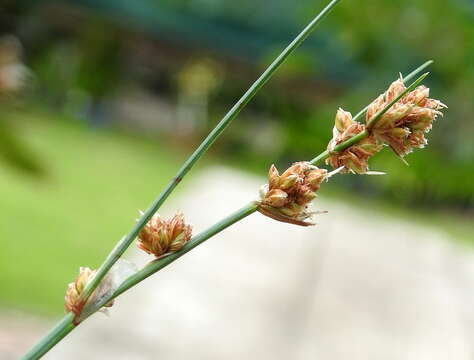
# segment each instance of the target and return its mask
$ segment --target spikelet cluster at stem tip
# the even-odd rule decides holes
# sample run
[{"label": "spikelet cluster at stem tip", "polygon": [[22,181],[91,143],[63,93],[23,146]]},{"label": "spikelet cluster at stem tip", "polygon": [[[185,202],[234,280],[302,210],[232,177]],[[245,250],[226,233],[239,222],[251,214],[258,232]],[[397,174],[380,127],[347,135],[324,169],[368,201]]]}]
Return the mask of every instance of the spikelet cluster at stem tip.
[{"label": "spikelet cluster at stem tip", "polygon": [[313,225],[310,219],[314,213],[309,210],[309,206],[321,184],[326,179],[328,172],[324,169],[320,169],[306,162],[296,162],[281,175],[273,164],[270,168],[268,176],[268,183],[261,188],[261,198],[258,209],[263,214],[280,221],[304,226]]},{"label": "spikelet cluster at stem tip", "polygon": [[391,107],[376,123],[372,124],[373,117],[382,109],[399,95],[406,90],[403,80],[400,78],[391,84],[387,91],[382,94],[369,105],[366,115],[366,124],[372,135],[380,141],[388,145],[398,156],[403,157],[409,153],[415,148],[422,148],[428,143],[424,135],[431,130],[433,122],[439,115],[443,115],[440,110],[447,107],[441,101],[429,98],[429,88],[423,85],[418,87],[404,96]]},{"label": "spikelet cluster at stem tip", "polygon": [[[371,157],[382,149],[383,145],[389,146],[399,157],[403,158],[415,148],[423,148],[427,143],[425,135],[432,127],[433,121],[442,114],[441,110],[446,107],[441,101],[429,98],[429,89],[425,86],[419,86],[405,95],[388,109],[376,122],[377,115],[395,99],[407,90],[401,77],[391,84],[387,90],[373,101],[368,107],[364,124],[354,121],[350,112],[339,109],[336,114],[333,136],[328,145],[329,156],[325,163],[335,168],[344,167],[344,171],[362,174],[367,173],[369,169],[368,162]],[[355,136],[367,130],[368,136],[354,144],[341,151],[335,152],[336,146]]]}]

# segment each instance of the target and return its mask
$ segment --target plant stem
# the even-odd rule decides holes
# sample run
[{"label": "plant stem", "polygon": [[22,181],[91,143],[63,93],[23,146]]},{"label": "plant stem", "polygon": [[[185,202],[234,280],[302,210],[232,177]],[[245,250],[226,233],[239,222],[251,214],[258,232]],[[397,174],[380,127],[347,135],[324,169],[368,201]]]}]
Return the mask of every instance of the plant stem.
[{"label": "plant stem", "polygon": [[[194,248],[218,233],[235,223],[250,215],[256,211],[258,206],[257,202],[251,202],[240,209],[234,212],[217,223],[195,236],[180,250],[165,257],[152,261],[136,273],[128,278],[117,288],[113,294],[108,297],[102,299],[91,308],[85,308],[79,320],[82,321],[99,310],[107,303],[132,287],[176,260]],[[68,313],[50,332],[27,353],[20,360],[35,360],[41,357],[77,326],[74,323],[74,313]]]},{"label": "plant stem", "polygon": [[[113,299],[177,259],[195,247],[224,229],[256,211],[258,207],[257,202],[252,202],[245,206],[194,237],[180,250],[163,258],[155,260],[133,275],[124,281],[114,293],[109,297],[103,299],[90,309],[85,309],[79,320],[82,321]],[[372,117],[369,124],[374,124],[398,101],[409,92],[416,88],[426,77],[430,73],[425,73],[418,78],[401,93],[381,110]],[[360,141],[369,135],[369,131],[365,130],[340,144],[334,148],[334,152],[341,151]],[[311,161],[313,165],[329,157],[330,153],[326,150]],[[421,67],[414,71],[419,70]]]},{"label": "plant stem", "polygon": [[99,268],[94,278],[89,282],[81,295],[81,300],[84,304],[106,274],[122,255],[134,240],[139,232],[157,211],[183,178],[190,170],[193,166],[205,153],[226,128],[245,106],[266,83],[280,66],[288,57],[314,30],[323,19],[340,0],[332,0],[301,32],[277,57],[236,103],[209,134],[193,153],[185,162],[174,177],[162,192],[134,225],[131,231],[119,241]]},{"label": "plant stem", "polygon": [[[182,249],[163,258],[155,260],[133,275],[125,280],[111,296],[103,299],[90,309],[85,309],[79,320],[82,321],[113,299],[177,259],[195,247],[224,229],[256,211],[258,207],[258,203],[252,202],[245,206],[199,234],[192,238]],[[411,91],[423,81],[429,73],[425,73],[417,79],[400,94],[371,118],[370,124],[374,124],[397,102],[404,96]],[[369,135],[369,131],[365,130],[340,144],[334,148],[334,152],[341,151],[360,141]],[[313,165],[325,159],[330,155],[327,150],[310,161]]]},{"label": "plant stem", "polygon": [[100,309],[111,300],[117,297],[137,284],[173,262],[188,252],[223,230],[230,226],[255,212],[258,207],[258,203],[254,201],[249,203],[200,233],[192,237],[190,241],[184,245],[182,249],[162,258],[152,261],[140,270],[125,280],[115,291],[111,296],[103,299],[99,302],[89,309],[85,309],[81,316],[80,320],[82,321]]},{"label": "plant stem", "polygon": [[[409,92],[416,88],[426,77],[430,73],[425,73],[418,78],[400,94],[382,109],[378,112],[372,117],[367,125],[367,129],[343,142],[339,144],[334,148],[333,152],[339,152],[347,148],[370,135],[369,132],[370,128],[374,126],[389,109],[404,96]],[[313,165],[315,165],[326,159],[330,156],[330,152],[327,149],[309,162]]]},{"label": "plant stem", "polygon": [[[258,206],[256,202],[251,202],[245,206],[194,237],[179,251],[157,260],[151,262],[142,269],[124,281],[114,293],[109,297],[103,299],[92,308],[86,308],[79,320],[82,321],[97,311],[108,302],[176,260],[194,248],[208,239],[226,228],[248,216],[256,211]],[[74,317],[72,313],[68,313],[58,324],[25,355],[20,359],[25,360],[34,360],[38,359],[48,351],[70,332],[75,328],[74,321]],[[364,131],[351,138],[335,147],[334,151],[341,151],[368,136],[368,132]],[[396,101],[419,84],[427,74],[424,74],[408,87],[406,91],[397,97]],[[327,150],[311,160],[311,164],[316,164],[330,156]],[[380,118],[394,102],[393,102],[376,115]],[[416,74],[422,66],[410,74]]]},{"label": "plant stem", "polygon": [[52,330],[33,347],[32,347],[28,353],[23,356],[20,360],[35,360],[40,358],[70,332],[76,327],[73,323],[74,317],[74,313],[69,313],[63,317],[63,318]]},{"label": "plant stem", "polygon": [[[107,303],[111,300],[117,297],[137,284],[173,262],[194,248],[218,233],[235,223],[250,215],[256,211],[258,207],[258,202],[251,202],[202,232],[194,237],[180,250],[165,257],[152,261],[139,271],[125,280],[116,290],[112,295],[103,299],[90,308],[86,308],[82,314],[79,320],[82,321],[99,310]],[[68,313],[60,322],[25,355],[20,359],[25,360],[35,360],[40,358],[76,327],[73,313]],[[413,90],[429,73],[425,73],[412,83],[408,88],[374,116],[371,120],[370,124],[374,124],[399,100],[407,93]],[[335,147],[334,151],[341,151],[368,136],[368,130],[363,131]],[[326,150],[310,161],[314,165],[329,157],[330,153]],[[415,75],[433,62],[429,61],[408,75],[407,78]],[[110,254],[107,259],[111,258]]]},{"label": "plant stem", "polygon": [[[434,62],[433,60],[429,60],[424,63],[410,73],[405,76],[402,76],[403,82],[405,83],[410,81],[419,73],[429,66]],[[361,116],[365,114],[367,110],[369,105],[367,105],[367,106],[356,114],[353,118],[354,121],[358,120]]]},{"label": "plant stem", "polygon": [[[182,249],[161,259],[155,260],[133,275],[124,281],[116,291],[109,297],[103,299],[99,302],[91,309],[86,309],[78,320],[82,321],[113,299],[156,272],[182,256],[195,247],[224,229],[256,211],[258,207],[257,202],[252,202],[240,209],[191,239]],[[427,77],[429,73],[425,73],[418,78],[399,95],[372,117],[369,124],[374,124],[397,102],[404,96],[415,88]],[[341,151],[369,136],[369,132],[365,130],[334,147],[334,152]],[[329,157],[330,153],[326,150],[311,161],[313,165]]]},{"label": "plant stem", "polygon": [[[140,231],[157,211],[183,178],[229,125],[246,105],[267,82],[275,72],[294,50],[298,48],[305,39],[314,31],[317,26],[340,0],[332,0],[296,37],[276,58],[220,121],[199,146],[185,162],[162,192],[153,202],[134,225],[130,232],[118,242],[101,265],[93,279],[88,283],[80,297],[80,301],[84,304],[110,269],[124,253],[137,236]],[[23,359],[37,359],[45,353],[73,329],[77,319],[68,320],[73,315],[69,314],[27,354]],[[202,236],[188,246],[196,246],[201,242],[214,234],[211,227],[210,232],[204,232]],[[177,253],[162,259],[163,263],[172,262]],[[230,225],[221,222],[222,229]],[[150,272],[148,276],[154,272]],[[157,260],[158,265],[160,260]]]}]

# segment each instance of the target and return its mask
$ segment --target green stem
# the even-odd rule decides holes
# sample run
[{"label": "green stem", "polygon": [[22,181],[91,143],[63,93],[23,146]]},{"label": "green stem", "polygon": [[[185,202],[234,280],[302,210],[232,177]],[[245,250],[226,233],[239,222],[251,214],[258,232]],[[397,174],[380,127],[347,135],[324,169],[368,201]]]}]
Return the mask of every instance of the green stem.
[{"label": "green stem", "polygon": [[[195,247],[224,229],[256,211],[258,207],[257,202],[252,202],[222,220],[194,237],[179,251],[152,262],[130,277],[109,297],[103,299],[92,308],[84,310],[79,320],[82,321],[89,316],[100,309],[111,300],[166,266],[180,257]],[[370,121],[371,125],[375,124],[393,105],[409,92],[416,88],[426,77],[430,73],[425,73],[417,79],[400,94],[381,110],[372,117]],[[338,152],[347,148],[369,136],[369,131],[365,130],[360,133],[341,143],[336,146],[333,151]],[[313,165],[329,157],[329,153],[327,150],[310,161]]]},{"label": "green stem", "polygon": [[[201,233],[192,238],[181,250],[150,263],[141,270],[124,281],[116,291],[109,297],[103,299],[90,309],[85,309],[79,320],[82,321],[89,316],[97,311],[110,301],[121,294],[177,259],[203,242],[229,226],[237,222],[256,211],[258,207],[257,202],[252,202],[222,220]],[[430,73],[425,73],[418,78],[391,102],[370,119],[370,125],[374,124],[398,101],[409,92],[416,88],[426,77]],[[341,143],[336,146],[333,151],[338,152],[347,148],[369,136],[369,131],[365,130],[360,133]],[[327,150],[310,161],[313,165],[330,156]]]},{"label": "green stem", "polygon": [[73,323],[74,317],[73,313],[69,313],[63,317],[63,318],[52,330],[33,347],[32,347],[28,353],[23,356],[20,360],[35,360],[40,358],[70,332],[76,327]]},{"label": "green stem", "polygon": [[[107,303],[132,287],[176,260],[194,248],[218,233],[235,223],[250,215],[256,211],[258,206],[257,202],[251,202],[202,232],[195,236],[180,250],[165,257],[152,261],[136,273],[128,278],[117,288],[113,294],[103,299],[90,308],[85,308],[79,320],[82,321],[99,310]],[[19,360],[35,360],[41,357],[76,327],[73,313],[68,313],[61,321],[24,356]]]},{"label": "green stem", "polygon": [[[400,94],[382,109],[378,112],[372,117],[367,125],[367,129],[343,142],[339,144],[334,148],[333,152],[339,152],[347,148],[365,138],[369,135],[370,128],[372,128],[390,108],[404,96],[409,92],[415,89],[426,77],[430,73],[425,73],[418,78]],[[326,159],[330,156],[330,152],[327,150],[320,154],[310,161],[311,165],[315,165]]]},{"label": "green stem", "polygon": [[[267,82],[275,72],[294,50],[298,48],[305,39],[314,31],[317,26],[340,0],[332,0],[296,37],[276,58],[220,121],[199,146],[185,162],[175,176],[134,225],[130,232],[119,241],[101,265],[93,279],[88,283],[83,292],[80,299],[84,304],[110,269],[124,253],[137,236],[140,231],[157,211],[183,178],[229,125],[246,105]],[[45,336],[23,359],[35,359],[40,357],[71,331],[74,327],[67,321],[72,315],[68,314],[58,326]],[[217,227],[201,234],[185,248],[186,252],[179,252],[162,259],[158,260],[146,268],[149,273],[144,272],[143,279],[152,274],[153,266],[160,266],[161,260],[166,265],[214,234]],[[219,231],[231,224],[222,223],[216,224],[224,227]],[[248,213],[244,217],[255,211],[256,207]],[[131,286],[135,285],[127,282]]]},{"label": "green stem", "polygon": [[[362,132],[339,144],[334,148],[333,152],[338,152],[344,150],[352,145],[365,138],[370,134],[366,131],[367,130],[362,131]],[[309,162],[313,165],[315,165],[326,159],[330,156],[329,150],[325,150],[325,151],[321,153]]]},{"label": "green stem", "polygon": [[[176,260],[197,246],[226,228],[255,212],[259,205],[255,202],[251,202],[201,233],[193,237],[181,250],[163,258],[151,262],[142,269],[124,281],[112,295],[103,299],[92,308],[84,311],[79,320],[82,321],[97,311],[108,302]],[[236,104],[182,167],[178,174],[142,217],[132,231],[118,243],[99,270],[103,277],[96,276],[95,287],[89,286],[89,296],[110,268],[127,248],[131,241],[125,246],[125,242],[133,232],[132,242],[140,230],[172,191],[179,181],[189,170],[195,162],[199,159],[246,103],[242,102],[242,106],[237,110],[234,115],[229,117],[227,124],[223,124],[220,131],[217,129],[239,103]],[[40,358],[75,328],[73,313],[68,313],[54,328],[20,359],[25,360],[35,360]],[[414,82],[401,94],[371,119],[370,123],[371,127],[399,100],[407,93],[415,88],[429,73],[425,73]],[[319,19],[335,5],[340,0],[334,0],[303,31],[284,52],[288,51],[287,57],[292,50],[288,50],[301,36],[300,43],[309,33],[308,28],[314,29]],[[334,152],[342,151],[370,134],[365,130],[335,147]],[[313,159],[311,163],[316,164],[329,157],[330,153],[326,150]],[[284,61],[284,56],[273,70],[247,99],[247,103],[258,90],[270,77],[272,72]],[[433,62],[428,61],[408,75],[405,80],[410,79]],[[256,84],[283,55],[283,52],[249,90],[246,95]],[[365,113],[367,107],[359,113]],[[305,31],[308,31],[306,35],[302,36]],[[293,48],[297,47],[298,43]]]},{"label": "green stem", "polygon": [[[81,316],[80,321],[82,321],[97,311],[108,302],[176,260],[200,244],[226,228],[248,216],[256,211],[258,206],[256,202],[251,202],[201,233],[195,236],[179,251],[163,258],[151,262],[142,269],[124,281],[112,295],[103,299],[92,308],[86,308]],[[72,313],[68,313],[61,321],[22,358],[22,360],[31,360],[38,359],[48,351],[71,331],[75,328],[74,321],[74,317]],[[401,94],[381,111],[375,115],[372,121],[377,121],[391,106],[408,92],[415,88],[428,74],[424,74],[412,84]],[[365,130],[335,147],[334,151],[341,151],[368,136],[368,132]],[[311,164],[316,164],[330,156],[327,150],[311,160]]]},{"label": "green stem", "polygon": [[117,297],[134,286],[173,262],[188,252],[223,230],[255,212],[258,207],[258,203],[254,201],[244,206],[202,232],[194,236],[189,242],[184,245],[182,249],[169,255],[159,259],[157,259],[149,263],[143,268],[125,280],[115,291],[112,295],[103,299],[99,302],[89,309],[86,308],[81,315],[80,321],[82,321],[100,309],[111,300]]},{"label": "green stem", "polygon": [[278,56],[268,67],[221,120],[194,152],[185,162],[176,175],[135,224],[130,232],[120,240],[99,268],[94,278],[89,282],[81,295],[81,301],[85,303],[102,279],[135,239],[139,232],[157,211],[183,178],[203,155],[226,128],[245,106],[266,83],[280,66],[288,57],[314,30],[323,19],[340,0],[332,0],[301,32]]}]

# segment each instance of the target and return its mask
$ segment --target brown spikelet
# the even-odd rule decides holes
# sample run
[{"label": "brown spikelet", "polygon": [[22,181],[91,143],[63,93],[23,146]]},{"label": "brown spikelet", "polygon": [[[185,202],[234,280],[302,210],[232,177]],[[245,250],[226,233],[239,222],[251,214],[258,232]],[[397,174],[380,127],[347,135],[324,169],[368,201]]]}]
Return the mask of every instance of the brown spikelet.
[{"label": "brown spikelet", "polygon": [[270,168],[268,178],[268,184],[263,186],[261,190],[261,199],[258,210],[263,214],[279,221],[291,223],[303,226],[314,225],[308,220],[314,214],[308,210],[308,206],[312,200],[316,197],[316,193],[322,182],[327,176],[327,171],[316,167],[306,162],[296,162],[281,175],[273,164]]},{"label": "brown spikelet", "polygon": [[155,214],[140,232],[138,236],[138,247],[148,253],[160,257],[168,253],[178,251],[190,240],[192,233],[192,227],[184,223],[184,215],[181,213],[177,213],[174,217],[168,220],[162,220],[158,214]]},{"label": "brown spikelet", "polygon": [[[81,301],[80,297],[83,291],[87,284],[96,274],[96,270],[93,270],[87,267],[81,267],[78,276],[74,282],[69,283],[66,291],[65,300],[65,308],[66,312],[73,312],[77,318],[82,311],[85,305],[85,302]],[[107,307],[111,307],[113,304],[113,300],[105,305]],[[107,279],[102,280],[106,282],[107,282]],[[100,291],[99,287],[96,291],[98,290]]]},{"label": "brown spikelet", "polygon": [[422,148],[428,143],[424,135],[431,129],[433,121],[440,115],[443,115],[441,110],[447,106],[438,100],[429,98],[429,88],[422,86],[418,87],[404,96],[396,103],[375,123],[371,123],[373,117],[396,97],[406,90],[405,86],[401,78],[392,83],[386,92],[382,94],[369,105],[366,115],[366,121],[367,127],[375,138],[391,147],[398,156],[403,157],[409,153],[415,148]]},{"label": "brown spikelet", "polygon": [[340,152],[334,152],[334,148],[339,144],[360,133],[365,130],[365,125],[354,121],[350,112],[345,111],[341,108],[336,112],[335,125],[333,131],[333,137],[328,145],[328,149],[331,155],[326,159],[326,163],[335,169],[343,167],[345,172],[350,172],[362,174],[368,172],[369,169],[368,164],[369,158],[382,149],[382,145],[373,135],[366,138]]}]

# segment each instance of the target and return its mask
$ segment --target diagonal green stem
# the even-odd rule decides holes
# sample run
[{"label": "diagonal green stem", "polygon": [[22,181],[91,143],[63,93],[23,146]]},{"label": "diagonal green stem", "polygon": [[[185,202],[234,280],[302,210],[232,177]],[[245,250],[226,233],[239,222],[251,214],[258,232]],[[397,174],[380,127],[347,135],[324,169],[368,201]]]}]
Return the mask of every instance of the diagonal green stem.
[{"label": "diagonal green stem", "polygon": [[85,309],[80,319],[82,321],[100,309],[111,300],[117,297],[121,294],[158,271],[165,267],[202,243],[233,224],[254,213],[258,207],[258,203],[254,201],[244,206],[207,229],[196,235],[180,250],[162,258],[152,261],[136,273],[125,280],[110,297],[104,298],[90,309]]},{"label": "diagonal green stem", "polygon": [[[295,49],[297,49],[302,43],[315,29],[324,18],[340,0],[332,0],[328,4],[296,37],[277,57],[228,112],[186,161],[179,170],[175,176],[134,225],[130,232],[121,239],[109,254],[97,271],[96,275],[87,285],[81,295],[80,301],[84,304],[111,268],[123,254],[134,240],[140,231],[157,211],[179,183],[195,164],[236,117],[240,112],[255,95],[267,82]],[[74,328],[73,321],[75,324],[77,319],[70,321],[64,320],[72,317],[69,313],[63,320],[63,321],[42,339],[23,359],[38,359],[50,349]]]},{"label": "diagonal green stem", "polygon": [[[259,206],[256,202],[251,202],[204,231],[194,237],[179,251],[168,256],[151,262],[138,272],[126,279],[112,295],[103,299],[91,308],[86,308],[79,320],[82,321],[94,313],[111,300],[117,297],[137,284],[176,260],[197,246],[226,228],[248,216],[255,212]],[[22,358],[22,360],[34,360],[38,359],[48,351],[71,331],[75,328],[73,313],[68,313],[51,331]],[[396,102],[407,93],[415,88],[428,74],[424,74],[408,87],[405,91],[373,117],[372,121],[378,121],[385,112]],[[368,136],[368,132],[364,131],[358,134],[335,147],[334,151],[341,151]],[[326,150],[311,161],[312,164],[316,164],[325,159],[330,155]],[[415,74],[424,68],[420,67],[409,75]]]},{"label": "diagonal green stem", "polygon": [[[417,79],[400,94],[382,109],[378,112],[372,117],[366,127],[369,129],[374,126],[389,109],[404,96],[409,92],[416,88],[426,77],[430,73],[425,73]],[[368,130],[365,130],[364,131],[339,144],[334,148],[333,152],[339,152],[347,148],[365,138],[370,135]],[[315,165],[326,159],[330,156],[330,152],[327,149],[309,162],[313,165]]]},{"label": "diagonal green stem", "polygon": [[[202,232],[196,235],[180,250],[165,257],[152,261],[139,271],[125,280],[113,294],[103,299],[90,308],[85,308],[79,320],[82,321],[99,310],[107,303],[132,287],[176,260],[194,248],[223,230],[255,212],[258,206],[257,202],[251,202]],[[73,313],[68,313],[53,329],[24,356],[20,360],[35,360],[41,357],[77,326],[75,322]]]},{"label": "diagonal green stem", "polygon": [[74,313],[69,313],[64,316],[62,320],[56,324],[44,338],[33,347],[30,349],[31,350],[20,359],[24,360],[35,360],[40,358],[70,332],[76,327],[73,323],[74,317]]},{"label": "diagonal green stem", "polygon": [[245,106],[266,83],[280,66],[294,50],[298,48],[301,44],[314,30],[323,19],[340,0],[332,0],[301,32],[277,57],[268,67],[221,120],[194,152],[185,162],[178,172],[162,192],[134,225],[131,231],[120,240],[104,261],[97,271],[96,276],[89,282],[81,295],[81,301],[85,303],[102,279],[135,239],[141,229],[157,211],[183,178],[203,155]]},{"label": "diagonal green stem", "polygon": [[[224,229],[256,211],[259,206],[255,201],[250,203],[211,227],[191,239],[181,250],[161,259],[155,260],[127,279],[121,285],[111,296],[103,299],[92,308],[84,311],[79,320],[81,321],[100,309],[111,300],[118,296],[140,282],[174,261],[195,247]],[[371,118],[371,124],[375,124],[395,103],[421,83],[429,73],[425,73],[416,80],[391,102]],[[364,131],[352,137],[346,141],[336,146],[334,151],[341,151],[356,143],[369,135],[368,130]],[[310,162],[314,165],[329,156],[329,152],[325,151]]]},{"label": "diagonal green stem", "polygon": [[[191,239],[181,250],[163,258],[154,261],[150,263],[142,269],[124,281],[116,291],[109,297],[103,299],[90,309],[86,309],[81,316],[80,321],[81,321],[100,309],[111,300],[118,296],[140,282],[174,261],[203,242],[234,223],[253,213],[257,210],[258,205],[255,201],[250,203]],[[371,122],[375,124],[395,103],[421,83],[428,73],[425,73],[416,80],[402,93],[395,98],[392,102],[387,105],[372,118]],[[334,151],[341,151],[356,143],[369,135],[367,130],[365,130],[335,147]],[[311,161],[313,165],[324,159],[326,151]]]}]

